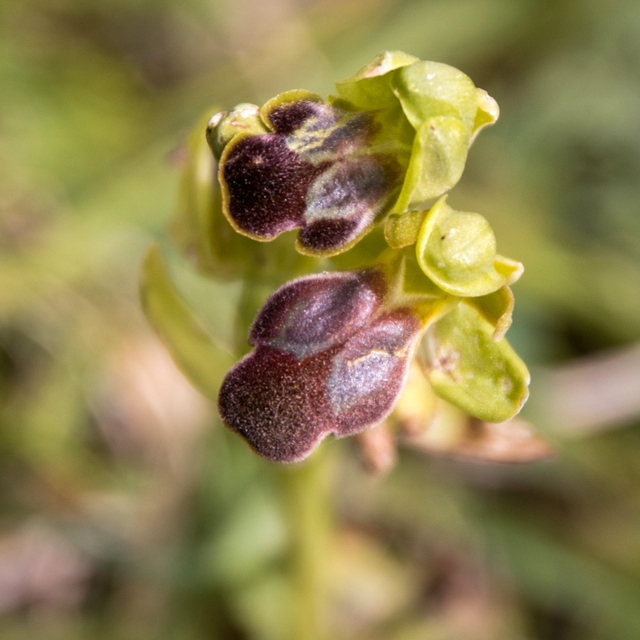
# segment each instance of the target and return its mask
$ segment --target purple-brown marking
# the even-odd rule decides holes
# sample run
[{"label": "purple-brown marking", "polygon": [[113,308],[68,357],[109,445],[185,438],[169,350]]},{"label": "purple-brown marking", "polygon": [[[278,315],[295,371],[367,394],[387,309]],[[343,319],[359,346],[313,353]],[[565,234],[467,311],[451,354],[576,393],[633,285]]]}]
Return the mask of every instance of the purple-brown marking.
[{"label": "purple-brown marking", "polygon": [[275,134],[263,134],[242,137],[235,143],[231,142],[231,149],[222,165],[221,175],[229,193],[228,212],[237,226],[250,234],[262,238],[272,238],[283,232],[300,226],[306,206],[306,194],[316,178],[321,175],[327,164],[313,165],[302,162],[297,154],[288,148],[283,137]]},{"label": "purple-brown marking", "polygon": [[381,304],[386,288],[385,280],[378,271],[371,270],[356,272],[322,274],[298,279],[280,288],[269,297],[256,318],[250,333],[249,342],[253,345],[268,345],[292,354],[298,359],[308,357],[339,343],[343,342],[366,322]]}]

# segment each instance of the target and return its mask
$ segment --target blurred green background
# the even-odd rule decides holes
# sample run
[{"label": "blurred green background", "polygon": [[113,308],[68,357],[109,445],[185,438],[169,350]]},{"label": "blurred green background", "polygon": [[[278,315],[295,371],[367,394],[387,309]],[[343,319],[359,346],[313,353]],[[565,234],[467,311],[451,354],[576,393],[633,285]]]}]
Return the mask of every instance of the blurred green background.
[{"label": "blurred green background", "polygon": [[[138,306],[139,265],[147,245],[163,233],[175,207],[184,141],[205,110],[263,101],[284,90],[300,87],[326,94],[383,49],[397,49],[459,67],[501,104],[501,119],[474,143],[464,177],[449,198],[453,207],[481,212],[495,228],[500,253],[524,262],[527,272],[515,287],[517,313],[508,338],[533,369],[532,397],[523,413],[558,450],[554,459],[528,466],[503,466],[451,460],[401,449],[397,466],[384,478],[371,478],[361,469],[352,442],[330,442],[319,482],[327,489],[331,515],[330,554],[322,557],[329,591],[322,621],[328,637],[338,640],[640,640],[640,92],[640,2],[628,0],[138,0],[2,0],[0,18],[0,638],[81,639],[282,640],[296,635],[291,630],[291,541],[285,513],[286,475],[259,459],[218,424],[214,407],[190,387],[152,334]],[[221,334],[231,331],[238,290],[198,283],[200,302],[218,310],[212,321]],[[325,506],[312,490],[298,503]]]}]

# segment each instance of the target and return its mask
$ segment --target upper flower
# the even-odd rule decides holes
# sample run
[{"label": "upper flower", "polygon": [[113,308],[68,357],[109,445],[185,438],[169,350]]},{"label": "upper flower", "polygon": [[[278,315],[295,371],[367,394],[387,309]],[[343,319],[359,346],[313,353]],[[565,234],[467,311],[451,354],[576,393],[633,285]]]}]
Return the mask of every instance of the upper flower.
[{"label": "upper flower", "polygon": [[261,107],[244,104],[213,116],[208,126],[208,140],[218,161],[224,213],[237,232],[258,240],[270,240],[283,232],[298,228],[297,248],[300,253],[319,256],[335,255],[351,247],[386,214],[415,208],[449,190],[460,179],[466,160],[467,150],[478,131],[498,118],[497,104],[482,89],[477,89],[465,74],[447,65],[423,61],[399,52],[385,52],[351,78],[337,84],[338,95],[324,102],[319,95],[297,89],[278,95]]}]

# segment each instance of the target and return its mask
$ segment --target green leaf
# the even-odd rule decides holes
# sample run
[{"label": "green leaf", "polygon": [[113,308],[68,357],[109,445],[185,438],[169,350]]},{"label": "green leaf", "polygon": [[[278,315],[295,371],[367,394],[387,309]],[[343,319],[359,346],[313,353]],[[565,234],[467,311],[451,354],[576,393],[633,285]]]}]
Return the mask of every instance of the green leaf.
[{"label": "green leaf", "polygon": [[430,329],[423,339],[418,352],[418,359],[431,385],[438,396],[480,419],[490,422],[503,422],[517,414],[528,397],[529,373],[525,365],[505,339],[495,342],[493,338],[494,327],[473,308],[463,301]]},{"label": "green leaf", "polygon": [[375,58],[353,76],[343,81],[335,83],[339,97],[351,103],[356,107],[363,110],[383,108],[395,104],[397,99],[390,85],[391,71],[419,61],[418,58],[400,51],[385,51]]},{"label": "green leaf", "polygon": [[416,253],[419,263],[425,274],[443,289],[451,294],[461,296],[482,296],[497,290],[506,283],[506,277],[498,272],[494,265],[496,257],[496,241],[492,230],[486,219],[479,214],[454,210],[447,204],[445,196],[438,201],[428,213],[423,222],[416,245]]},{"label": "green leaf", "polygon": [[234,364],[234,359],[230,354],[219,347],[211,336],[191,312],[172,284],[163,261],[158,245],[154,243],[148,251],[143,262],[140,290],[142,306],[148,320],[184,374],[196,388],[208,397],[215,400],[219,387],[226,372]]}]

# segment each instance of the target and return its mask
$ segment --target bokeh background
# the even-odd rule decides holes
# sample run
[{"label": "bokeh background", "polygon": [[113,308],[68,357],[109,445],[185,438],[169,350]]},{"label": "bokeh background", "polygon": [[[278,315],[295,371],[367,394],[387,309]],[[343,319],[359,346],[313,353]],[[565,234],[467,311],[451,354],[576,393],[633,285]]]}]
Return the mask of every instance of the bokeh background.
[{"label": "bokeh background", "polygon": [[[533,369],[532,397],[523,414],[556,449],[555,458],[531,465],[509,466],[454,460],[402,449],[396,467],[382,479],[365,474],[350,442],[327,443],[335,453],[321,480],[328,487],[333,543],[325,562],[330,592],[323,625],[336,640],[640,640],[640,3],[633,0],[182,0],[2,0],[0,18],[0,638],[79,639],[283,640],[290,637],[288,537],[279,476],[218,424],[214,408],[185,381],[143,319],[138,300],[139,266],[146,247],[162,235],[175,207],[184,144],[189,131],[207,109],[266,100],[281,91],[299,86],[327,95],[336,80],[349,76],[383,49],[397,49],[459,67],[498,100],[502,118],[473,145],[465,175],[449,199],[453,206],[485,214],[496,231],[500,252],[524,262],[527,272],[515,288],[517,304],[509,339]],[[211,289],[202,281],[199,296],[218,312],[216,331],[232,330],[234,289]]]}]

